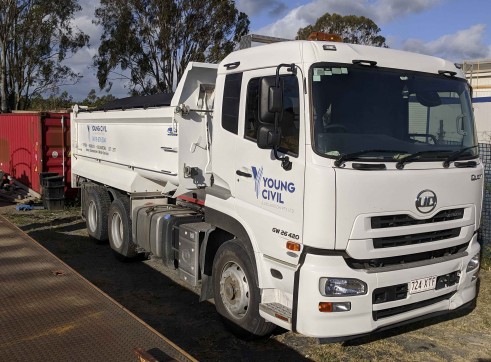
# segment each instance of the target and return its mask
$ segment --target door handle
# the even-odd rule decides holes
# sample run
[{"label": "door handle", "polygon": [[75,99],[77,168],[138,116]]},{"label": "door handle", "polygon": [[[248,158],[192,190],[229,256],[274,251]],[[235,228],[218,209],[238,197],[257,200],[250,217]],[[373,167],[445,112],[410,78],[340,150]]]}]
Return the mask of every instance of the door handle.
[{"label": "door handle", "polygon": [[238,170],[236,170],[236,174],[243,177],[251,178],[252,176],[252,174]]}]

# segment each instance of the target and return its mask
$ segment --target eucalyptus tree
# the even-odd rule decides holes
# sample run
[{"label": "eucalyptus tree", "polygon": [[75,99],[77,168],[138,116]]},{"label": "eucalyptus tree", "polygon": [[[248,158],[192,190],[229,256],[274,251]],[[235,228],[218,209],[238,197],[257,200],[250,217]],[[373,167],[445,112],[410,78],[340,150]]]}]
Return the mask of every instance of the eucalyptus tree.
[{"label": "eucalyptus tree", "polygon": [[300,28],[297,33],[297,39],[307,39],[312,32],[322,32],[339,35],[343,40],[343,42],[355,44],[370,45],[381,47],[387,47],[385,38],[379,34],[381,30],[375,22],[367,17],[351,15],[344,16],[334,13],[333,14],[327,13],[317,19],[317,20],[313,25],[309,25],[304,28]]},{"label": "eucalyptus tree", "polygon": [[80,49],[88,44],[89,37],[73,26],[74,14],[82,9],[77,0],[3,0],[0,4],[0,85],[1,109],[4,113],[9,109],[22,109],[28,106],[29,100],[32,95],[55,90],[61,85],[76,82],[80,76],[62,62],[74,54]]},{"label": "eucalyptus tree", "polygon": [[247,15],[238,11],[233,0],[102,0],[95,13],[95,24],[102,26],[103,32],[98,53],[94,59],[100,88],[110,87],[115,79],[126,82],[132,94],[147,94],[172,91],[190,61],[200,61],[217,62],[234,49],[241,36],[247,34],[249,23]]}]

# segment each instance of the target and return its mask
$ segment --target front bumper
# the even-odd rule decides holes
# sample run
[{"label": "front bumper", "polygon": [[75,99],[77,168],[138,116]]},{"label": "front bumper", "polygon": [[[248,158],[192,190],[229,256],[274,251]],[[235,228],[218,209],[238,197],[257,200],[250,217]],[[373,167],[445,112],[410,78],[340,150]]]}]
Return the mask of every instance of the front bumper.
[{"label": "front bumper", "polygon": [[475,307],[475,299],[453,310],[446,310],[435,312],[400,322],[382,327],[368,333],[341,337],[319,338],[320,344],[342,342],[363,337],[371,334],[375,332],[381,332],[390,329],[400,327],[427,319],[434,318],[444,315],[446,315],[451,312],[454,313],[460,312],[466,314],[471,312]]},{"label": "front bumper", "polygon": [[[472,276],[477,273],[478,269],[466,274],[466,267],[471,258],[480,251],[480,246],[477,241],[477,235],[474,235],[463,257],[434,264],[383,272],[369,273],[364,270],[351,269],[346,263],[342,256],[335,256],[307,254],[304,262],[300,268],[298,282],[298,298],[295,325],[297,331],[305,335],[325,339],[347,339],[346,337],[361,335],[423,317],[430,316],[435,313],[446,312],[459,308],[473,301],[476,296],[476,279],[472,281]],[[457,284],[436,290],[431,290],[415,294],[408,294],[403,300],[395,300],[377,304],[373,302],[373,291],[381,288],[404,284],[416,279],[449,274],[460,271],[460,278]],[[319,287],[319,280],[323,277],[356,278],[365,282],[368,287],[368,293],[362,296],[346,297],[325,297],[320,294]],[[319,311],[319,302],[351,302],[351,310],[346,312],[327,313]]]}]

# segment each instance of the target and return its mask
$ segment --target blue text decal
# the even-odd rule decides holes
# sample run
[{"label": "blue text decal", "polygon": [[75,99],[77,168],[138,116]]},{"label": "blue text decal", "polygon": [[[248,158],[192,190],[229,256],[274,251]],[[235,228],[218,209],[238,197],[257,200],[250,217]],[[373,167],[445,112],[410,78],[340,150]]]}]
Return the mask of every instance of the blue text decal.
[{"label": "blue text decal", "polygon": [[292,182],[277,179],[263,176],[263,167],[259,168],[252,166],[252,170],[255,183],[255,188],[256,196],[258,199],[260,198],[280,204],[284,204],[285,200],[285,194],[294,193],[295,191],[295,184]]}]

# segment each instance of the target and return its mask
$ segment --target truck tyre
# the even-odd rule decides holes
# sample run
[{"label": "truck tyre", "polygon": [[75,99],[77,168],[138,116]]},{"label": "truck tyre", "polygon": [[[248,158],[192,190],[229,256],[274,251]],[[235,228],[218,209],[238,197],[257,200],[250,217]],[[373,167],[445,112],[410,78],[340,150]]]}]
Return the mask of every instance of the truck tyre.
[{"label": "truck tyre", "polygon": [[126,262],[135,259],[138,255],[136,247],[132,240],[132,226],[130,218],[130,207],[129,200],[126,196],[115,199],[112,203],[109,210],[108,225],[109,242],[117,259]]},{"label": "truck tyre", "polygon": [[87,230],[90,237],[101,242],[108,240],[108,234],[107,223],[109,208],[111,203],[110,198],[105,188],[101,186],[91,186],[86,189],[87,198],[84,203],[86,208],[85,213]]},{"label": "truck tyre", "polygon": [[254,274],[254,267],[245,249],[237,241],[233,240],[225,243],[219,248],[213,262],[213,283],[215,306],[224,323],[229,330],[240,338],[248,340],[254,339],[268,335],[275,329],[275,325],[265,320],[259,315],[260,293]]}]

